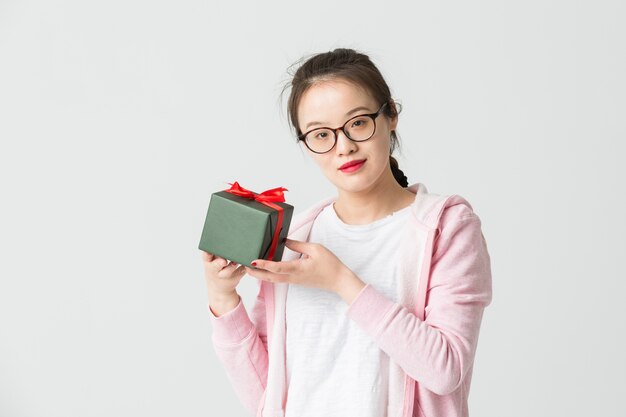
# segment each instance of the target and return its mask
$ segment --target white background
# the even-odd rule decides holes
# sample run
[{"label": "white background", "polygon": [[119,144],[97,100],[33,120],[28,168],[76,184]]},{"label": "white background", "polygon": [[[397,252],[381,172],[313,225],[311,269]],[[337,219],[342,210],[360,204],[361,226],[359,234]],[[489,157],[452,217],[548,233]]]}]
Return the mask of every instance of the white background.
[{"label": "white background", "polygon": [[[626,310],[624,306],[625,198],[624,141],[626,137],[626,2],[614,1],[336,2],[241,2],[113,0],[108,2],[0,0],[0,417],[113,416],[246,416],[212,348],[205,284],[197,246],[210,195],[235,180],[255,191],[283,185],[296,212],[336,191],[295,143],[279,98],[289,65],[305,55],[349,46],[367,53],[382,71],[403,109],[398,129],[403,145],[398,158],[411,183],[421,182],[436,194],[459,194],[468,199],[480,217],[492,259],[494,299],[484,315],[469,402],[472,416],[623,416],[626,391]],[[257,287],[251,279],[240,284],[245,303],[249,307]]]}]

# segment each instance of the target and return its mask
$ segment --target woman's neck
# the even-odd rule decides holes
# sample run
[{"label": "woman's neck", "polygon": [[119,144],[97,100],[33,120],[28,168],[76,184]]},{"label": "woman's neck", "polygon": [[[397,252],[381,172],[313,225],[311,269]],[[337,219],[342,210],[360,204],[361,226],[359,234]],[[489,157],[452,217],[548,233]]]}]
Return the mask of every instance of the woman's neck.
[{"label": "woman's neck", "polygon": [[338,216],[344,223],[357,225],[362,224],[368,224],[383,218],[392,213],[406,207],[412,203],[415,198],[415,194],[400,185],[389,172],[391,181],[387,178],[383,181],[379,181],[369,189],[356,193],[339,189],[338,197],[334,204],[334,208]]}]

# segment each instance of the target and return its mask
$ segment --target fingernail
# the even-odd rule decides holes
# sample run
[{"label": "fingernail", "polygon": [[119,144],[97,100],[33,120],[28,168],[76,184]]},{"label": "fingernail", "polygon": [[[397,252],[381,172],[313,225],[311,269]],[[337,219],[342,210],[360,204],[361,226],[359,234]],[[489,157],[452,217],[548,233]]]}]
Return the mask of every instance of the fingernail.
[{"label": "fingernail", "polygon": [[252,266],[256,266],[257,265],[256,262],[252,262],[251,264]]}]

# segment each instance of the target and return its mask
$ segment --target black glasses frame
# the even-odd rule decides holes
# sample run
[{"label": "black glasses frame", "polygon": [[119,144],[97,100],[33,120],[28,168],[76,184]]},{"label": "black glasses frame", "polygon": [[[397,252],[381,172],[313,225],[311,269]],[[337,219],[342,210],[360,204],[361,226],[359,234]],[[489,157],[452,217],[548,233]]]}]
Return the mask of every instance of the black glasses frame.
[{"label": "black glasses frame", "polygon": [[[336,145],[338,137],[336,131],[341,130],[347,138],[355,142],[361,142],[369,140],[375,134],[377,126],[376,123],[376,119],[380,114],[386,105],[388,105],[388,102],[384,102],[380,107],[377,112],[369,114],[363,114],[357,115],[353,117],[348,120],[340,127],[336,128],[324,127],[320,127],[312,129],[302,134],[297,136],[298,141],[303,140],[308,149],[315,153],[319,154],[323,154],[331,151]],[[360,117],[365,117],[363,116],[371,118],[374,124],[374,128],[372,133],[367,139],[356,140],[350,137],[348,133],[345,129],[348,124],[353,120]],[[321,130],[322,129],[326,129],[332,131],[334,136],[334,142],[332,147],[327,151],[323,152],[319,152],[312,149],[309,145],[306,140],[306,136],[310,133],[317,130]]]}]

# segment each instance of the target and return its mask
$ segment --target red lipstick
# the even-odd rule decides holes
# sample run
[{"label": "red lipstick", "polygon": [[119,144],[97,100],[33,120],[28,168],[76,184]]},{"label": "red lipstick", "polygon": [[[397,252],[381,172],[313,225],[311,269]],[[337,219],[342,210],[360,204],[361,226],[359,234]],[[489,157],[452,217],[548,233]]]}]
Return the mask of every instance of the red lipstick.
[{"label": "red lipstick", "polygon": [[360,169],[364,164],[366,160],[364,159],[360,159],[362,160],[357,160],[349,161],[344,164],[338,169],[342,171],[343,172],[354,172]]}]

